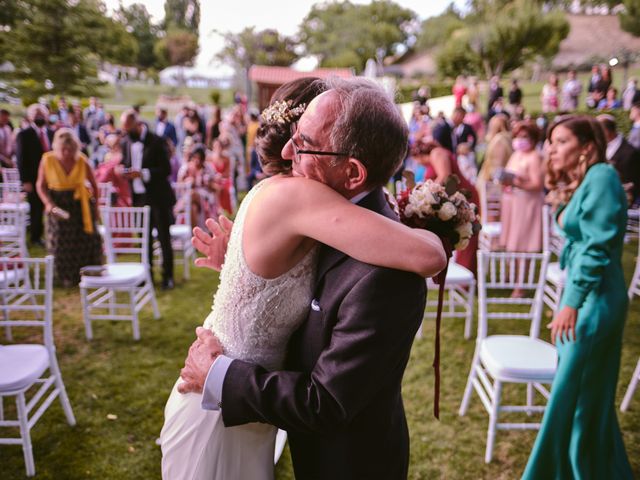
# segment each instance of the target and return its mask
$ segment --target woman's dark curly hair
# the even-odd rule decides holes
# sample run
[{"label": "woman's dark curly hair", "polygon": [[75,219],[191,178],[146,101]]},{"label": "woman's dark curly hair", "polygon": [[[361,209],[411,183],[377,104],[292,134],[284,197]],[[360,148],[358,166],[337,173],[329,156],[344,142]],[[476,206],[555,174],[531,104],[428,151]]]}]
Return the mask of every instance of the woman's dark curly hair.
[{"label": "woman's dark curly hair", "polygon": [[[301,114],[285,122],[264,122],[257,131],[256,142],[256,148],[263,171],[268,175],[273,175],[281,173],[291,173],[292,161],[283,159],[281,155],[282,149],[291,137],[291,124],[297,122]],[[304,77],[284,84],[275,91],[271,99],[271,104],[278,101],[285,102],[290,102],[291,109],[303,104],[307,106],[314,98],[328,89],[325,82],[315,77]]]}]

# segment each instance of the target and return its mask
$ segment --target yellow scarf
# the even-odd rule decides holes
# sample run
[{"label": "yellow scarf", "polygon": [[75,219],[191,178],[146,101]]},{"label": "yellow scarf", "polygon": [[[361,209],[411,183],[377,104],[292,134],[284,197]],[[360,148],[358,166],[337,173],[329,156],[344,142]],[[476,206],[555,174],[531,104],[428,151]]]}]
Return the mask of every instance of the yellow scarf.
[{"label": "yellow scarf", "polygon": [[57,191],[63,191],[74,190],[74,200],[80,200],[84,232],[88,234],[94,233],[90,207],[91,192],[85,183],[87,179],[86,173],[87,163],[87,159],[84,155],[80,154],[71,172],[67,175],[54,152],[47,152],[42,157],[47,185],[49,189]]}]

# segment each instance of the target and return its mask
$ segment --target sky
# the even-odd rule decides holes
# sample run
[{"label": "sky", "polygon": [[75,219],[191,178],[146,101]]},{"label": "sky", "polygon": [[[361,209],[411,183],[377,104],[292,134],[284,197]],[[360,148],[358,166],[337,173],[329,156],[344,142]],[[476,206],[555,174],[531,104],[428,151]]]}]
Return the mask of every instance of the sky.
[{"label": "sky", "polygon": [[[229,0],[225,2],[210,0],[200,0],[201,11],[200,32],[200,51],[195,64],[200,69],[213,70],[224,75],[230,74],[230,70],[212,62],[212,58],[223,46],[222,38],[213,31],[230,32],[238,33],[246,27],[255,26],[258,30],[273,28],[286,35],[291,35],[297,32],[299,25],[314,4],[320,3],[316,0]],[[421,20],[438,14],[445,10],[451,0],[395,0],[396,3],[417,13]],[[104,0],[109,10],[117,9],[120,1],[126,6],[135,3],[143,3],[154,19],[159,20],[164,17],[164,0]],[[351,0],[355,3],[361,4],[370,3],[366,0]]]}]

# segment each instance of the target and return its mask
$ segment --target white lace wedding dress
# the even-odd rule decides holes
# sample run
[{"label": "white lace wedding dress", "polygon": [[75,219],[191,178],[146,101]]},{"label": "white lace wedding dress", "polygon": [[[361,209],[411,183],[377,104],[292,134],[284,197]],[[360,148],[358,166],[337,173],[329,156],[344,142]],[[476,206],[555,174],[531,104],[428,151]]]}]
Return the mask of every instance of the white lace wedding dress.
[{"label": "white lace wedding dress", "polygon": [[[263,184],[258,184],[247,195],[239,209],[231,234],[218,289],[214,297],[212,309],[203,325],[213,330],[221,341],[227,356],[252,362],[271,370],[281,368],[289,338],[305,317],[311,301],[311,286],[315,264],[315,248],[299,263],[286,273],[274,279],[265,279],[253,274],[247,266],[242,248],[243,226],[247,210],[253,198]],[[219,411],[207,411],[201,408],[202,395],[192,393],[184,395],[177,392],[178,379],[165,406],[165,421],[160,438],[163,455],[162,474],[164,480],[193,480],[235,479],[268,480],[274,477],[274,447],[277,428],[271,425],[256,423],[226,428]]]}]

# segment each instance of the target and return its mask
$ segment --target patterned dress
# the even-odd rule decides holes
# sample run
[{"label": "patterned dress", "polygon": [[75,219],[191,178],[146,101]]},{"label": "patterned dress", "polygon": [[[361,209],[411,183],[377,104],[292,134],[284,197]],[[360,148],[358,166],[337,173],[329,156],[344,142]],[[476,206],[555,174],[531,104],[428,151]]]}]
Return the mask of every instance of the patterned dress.
[{"label": "patterned dress", "polygon": [[52,151],[43,156],[44,169],[49,195],[54,205],[70,214],[68,221],[51,214],[47,215],[46,223],[47,239],[47,251],[54,256],[54,274],[56,281],[66,286],[78,284],[80,280],[80,268],[87,265],[102,265],[102,240],[95,227],[95,219],[94,215],[95,201],[91,196],[89,190],[85,184],[87,178],[86,173],[89,167],[85,155],[80,155],[69,175],[65,172],[60,162]]},{"label": "patterned dress", "polygon": [[597,479],[624,480],[633,478],[616,415],[615,394],[619,371],[623,333],[628,304],[621,260],[627,216],[626,198],[617,173],[610,165],[596,164],[589,169],[583,181],[564,210],[562,231],[567,240],[561,256],[561,267],[568,267],[568,277],[561,304],[578,309],[575,340],[558,343],[558,367],[540,430],[523,476],[525,480]]}]

